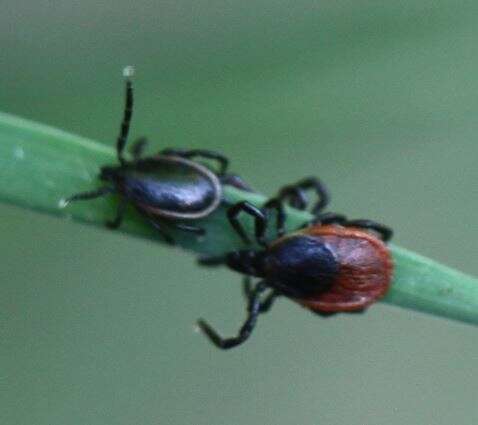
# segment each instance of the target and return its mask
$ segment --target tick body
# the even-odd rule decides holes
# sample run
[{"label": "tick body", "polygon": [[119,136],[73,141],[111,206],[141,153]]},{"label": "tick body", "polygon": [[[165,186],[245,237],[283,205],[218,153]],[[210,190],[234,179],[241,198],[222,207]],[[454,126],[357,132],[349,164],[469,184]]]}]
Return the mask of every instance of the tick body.
[{"label": "tick body", "polygon": [[132,203],[140,210],[152,218],[197,219],[205,217],[217,208],[221,200],[222,188],[219,178],[211,171],[198,163],[176,156],[158,154],[158,155],[128,163],[118,167],[103,167],[101,171],[101,177],[114,183],[117,192]]},{"label": "tick body", "polygon": [[264,259],[264,271],[266,280],[270,282],[276,290],[315,312],[322,313],[353,312],[364,309],[385,295],[390,284],[393,265],[389,250],[381,240],[367,232],[358,228],[333,225],[316,225],[283,237],[271,244]]},{"label": "tick body", "polygon": [[[132,72],[131,68],[126,68],[124,74],[126,78],[126,90],[124,114],[116,146],[119,165],[105,166],[100,169],[100,179],[107,184],[96,191],[80,193],[68,198],[67,202],[92,199],[111,194],[120,195],[116,218],[106,223],[110,228],[120,227],[127,204],[131,204],[149,220],[167,242],[175,242],[164,229],[163,225],[198,234],[203,234],[205,230],[191,222],[206,217],[218,208],[223,198],[222,186],[228,184],[247,191],[252,190],[239,176],[227,173],[228,159],[219,153],[207,150],[197,149],[193,150],[165,149],[153,156],[142,157],[147,141],[143,138],[137,140],[131,148],[132,160],[127,160],[124,156],[133,109],[133,92],[131,78]],[[204,165],[203,161],[213,161],[218,165],[214,168]],[[199,163],[196,159],[203,160]]]},{"label": "tick body", "polygon": [[[221,257],[207,257],[200,260],[203,265],[225,264],[231,269],[245,275],[244,292],[246,296],[248,316],[235,338],[222,338],[204,319],[198,322],[201,329],[217,347],[224,349],[232,348],[242,343],[250,336],[259,315],[268,311],[278,296],[284,296],[320,315],[327,316],[337,313],[350,313],[362,311],[386,294],[391,282],[393,265],[390,253],[385,243],[391,238],[392,232],[388,227],[370,220],[347,220],[343,215],[320,212],[326,203],[320,199],[320,191],[315,190],[319,196],[319,207],[315,207],[315,218],[310,224],[287,235],[284,229],[285,214],[283,204],[279,197],[269,201],[260,209],[247,202],[238,203],[228,210],[228,217],[233,228],[250,248],[230,252]],[[256,247],[254,247],[238,218],[242,212],[254,217]],[[273,209],[275,211],[276,237],[271,241],[266,241],[267,228],[270,223]],[[253,277],[259,279],[255,286],[250,282]],[[303,189],[304,181],[300,181],[299,193]],[[300,193],[300,198],[305,200],[304,193]],[[307,203],[301,203],[304,210]]]}]

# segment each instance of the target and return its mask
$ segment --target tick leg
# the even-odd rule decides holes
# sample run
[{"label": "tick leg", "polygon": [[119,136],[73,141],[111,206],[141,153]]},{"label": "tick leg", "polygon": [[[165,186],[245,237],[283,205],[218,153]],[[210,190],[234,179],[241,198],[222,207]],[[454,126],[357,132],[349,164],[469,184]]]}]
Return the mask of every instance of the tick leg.
[{"label": "tick leg", "polygon": [[142,155],[143,154],[145,149],[149,142],[147,138],[145,137],[141,137],[137,139],[136,139],[132,145],[131,144],[130,153],[132,154],[133,158],[135,161],[139,159]]},{"label": "tick leg", "polygon": [[288,205],[294,208],[301,210],[305,210],[308,206],[308,202],[307,197],[304,190],[294,186],[284,186],[280,191],[278,197],[282,201],[288,203]]},{"label": "tick leg", "polygon": [[255,218],[255,237],[258,244],[266,246],[264,238],[265,232],[267,226],[268,218],[264,212],[247,201],[243,201],[234,205],[227,210],[227,216],[232,226],[246,244],[250,244],[251,242],[237,216],[242,212],[249,214]]},{"label": "tick leg", "polygon": [[249,299],[247,308],[248,314],[247,319],[241,327],[236,337],[228,338],[222,338],[207,322],[202,319],[198,320],[198,326],[202,331],[210,340],[213,344],[222,349],[229,349],[238,346],[247,340],[251,334],[257,322],[257,318],[260,313],[261,302],[260,295],[266,288],[263,282],[259,282],[254,289]]},{"label": "tick leg", "polygon": [[249,301],[253,292],[252,280],[250,276],[245,276],[243,279],[242,287],[244,298],[245,296],[246,301]]},{"label": "tick leg", "polygon": [[330,212],[326,213],[324,213],[317,215],[315,219],[316,223],[319,223],[323,225],[330,224],[343,224],[347,222],[347,220],[346,216],[341,214]]},{"label": "tick leg", "polygon": [[[269,311],[275,300],[278,295],[273,289],[266,297],[261,300],[259,309],[261,314]],[[245,276],[243,280],[243,294],[248,303],[253,296],[253,290],[252,281],[249,276]]]},{"label": "tick leg", "polygon": [[110,187],[105,187],[92,191],[84,192],[73,195],[65,200],[65,203],[69,203],[74,201],[83,200],[88,200],[93,199],[107,195],[115,192],[115,189]]},{"label": "tick leg", "polygon": [[158,221],[150,217],[149,216],[149,221],[150,223],[158,232],[163,238],[165,242],[171,245],[174,245],[175,243],[174,239],[167,233],[164,230]]},{"label": "tick leg", "polygon": [[205,229],[197,226],[184,224],[182,223],[175,223],[175,222],[170,224],[177,229],[199,235],[205,235],[206,232]]},{"label": "tick leg", "polygon": [[118,159],[121,164],[125,164],[125,160],[123,157],[123,152],[127,141],[133,109],[133,95],[132,82],[130,78],[132,73],[132,68],[128,67],[123,71],[125,78],[126,85],[125,102],[123,117],[118,138],[116,146]]},{"label": "tick leg", "polygon": [[312,190],[316,193],[318,200],[311,210],[313,214],[317,214],[329,204],[330,197],[324,184],[316,177],[307,177],[294,184],[283,187],[279,192],[278,198],[283,201],[288,200],[290,205],[295,208],[303,210],[307,208],[307,198],[304,192],[306,190]]},{"label": "tick leg", "polygon": [[128,202],[125,199],[121,199],[118,205],[116,215],[114,219],[106,222],[107,227],[111,229],[115,229],[119,228],[123,220],[127,205]]},{"label": "tick leg", "polygon": [[277,237],[282,237],[285,233],[285,221],[286,217],[283,204],[278,198],[273,198],[264,203],[263,209],[267,213],[271,210],[276,210],[276,227]]},{"label": "tick leg", "polygon": [[326,212],[328,213],[323,213],[316,216],[311,220],[302,225],[299,229],[302,229],[310,226],[317,225],[322,225],[335,224],[344,225],[347,221],[346,216],[341,214],[330,212]]},{"label": "tick leg", "polygon": [[254,192],[254,190],[239,176],[235,174],[225,174],[221,176],[220,177],[220,181],[222,185],[228,185],[239,189],[245,191],[250,192]]},{"label": "tick leg", "polygon": [[183,157],[188,159],[195,158],[202,158],[211,159],[217,161],[219,165],[219,169],[217,173],[220,176],[224,175],[227,170],[229,162],[228,158],[221,154],[214,151],[199,149],[191,150],[187,150],[168,148],[161,151],[160,154],[169,155],[173,155]]},{"label": "tick leg", "polygon": [[269,311],[278,295],[275,291],[271,291],[261,302],[260,307],[260,313],[265,313]]},{"label": "tick leg", "polygon": [[379,234],[384,242],[388,242],[392,238],[393,234],[392,229],[384,225],[371,220],[365,219],[358,219],[356,220],[350,220],[343,224],[344,226],[349,227],[356,227],[369,230],[373,230]]}]

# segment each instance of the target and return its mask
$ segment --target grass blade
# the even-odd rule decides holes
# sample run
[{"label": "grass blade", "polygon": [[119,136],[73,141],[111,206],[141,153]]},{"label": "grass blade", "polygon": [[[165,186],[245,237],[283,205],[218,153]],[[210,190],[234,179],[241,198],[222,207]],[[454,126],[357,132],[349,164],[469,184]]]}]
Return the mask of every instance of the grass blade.
[{"label": "grass blade", "polygon": [[[88,202],[78,202],[64,207],[62,200],[75,193],[94,189],[100,186],[97,176],[99,167],[107,163],[115,164],[116,158],[113,149],[90,140],[7,114],[0,114],[0,200],[14,205],[103,226],[105,220],[114,216],[116,201],[115,197],[104,198]],[[386,303],[478,325],[478,280],[407,250],[391,245],[394,259],[396,265],[393,286],[384,300]],[[184,234],[171,232],[182,247],[200,253],[219,253],[243,246],[225,219],[223,207],[199,224],[207,229],[207,236],[199,240]],[[120,231],[136,236],[161,241],[156,232],[142,220],[134,209],[130,207]],[[266,199],[261,195],[248,193],[228,187],[225,191],[225,198],[230,204],[244,199],[259,205]],[[287,228],[293,229],[310,218],[309,214],[288,208]]]}]

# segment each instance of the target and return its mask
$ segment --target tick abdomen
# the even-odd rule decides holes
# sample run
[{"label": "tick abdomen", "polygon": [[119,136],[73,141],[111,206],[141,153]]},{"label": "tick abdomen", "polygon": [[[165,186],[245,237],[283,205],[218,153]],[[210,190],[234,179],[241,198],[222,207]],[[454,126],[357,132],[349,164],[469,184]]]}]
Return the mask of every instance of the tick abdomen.
[{"label": "tick abdomen", "polygon": [[381,240],[362,230],[354,228],[346,228],[339,226],[315,226],[302,231],[308,235],[319,238],[327,246],[331,249],[337,261],[338,269],[328,291],[316,295],[308,299],[297,300],[310,309],[324,312],[353,311],[363,309],[385,295],[390,285],[393,266],[390,254],[386,246]]}]

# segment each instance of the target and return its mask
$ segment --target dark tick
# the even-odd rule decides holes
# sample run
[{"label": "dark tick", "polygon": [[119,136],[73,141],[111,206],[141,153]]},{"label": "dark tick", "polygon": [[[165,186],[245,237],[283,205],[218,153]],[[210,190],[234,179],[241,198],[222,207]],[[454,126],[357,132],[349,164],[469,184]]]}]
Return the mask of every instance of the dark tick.
[{"label": "dark tick", "polygon": [[[223,338],[204,320],[198,320],[199,327],[216,346],[222,349],[229,349],[242,343],[249,337],[255,326],[259,315],[268,311],[278,296],[285,296],[323,317],[341,312],[346,313],[360,312],[385,295],[390,285],[393,265],[390,253],[385,244],[392,237],[392,231],[387,227],[369,220],[347,220],[344,215],[320,212],[327,204],[327,192],[317,179],[309,178],[281,190],[278,198],[269,201],[260,209],[247,202],[238,203],[228,210],[228,217],[233,228],[250,248],[230,252],[221,257],[204,257],[199,262],[204,265],[224,265],[246,276],[243,283],[247,304],[247,318],[235,337]],[[285,215],[283,201],[288,201],[300,209],[307,209],[308,203],[305,193],[309,189],[313,189],[318,195],[319,199],[313,210],[316,216],[313,221],[297,231],[285,235],[284,227]],[[243,212],[253,217],[255,224],[255,240],[259,248],[252,247],[250,239],[238,219],[238,215]],[[275,210],[276,238],[268,243],[265,238],[271,215],[271,210]],[[260,279],[254,286],[251,282],[252,277]]]},{"label": "dark tick", "polygon": [[[250,192],[250,187],[237,175],[227,174],[228,158],[216,152],[202,149],[187,150],[167,148],[150,157],[142,157],[147,141],[144,137],[139,139],[131,146],[132,160],[128,161],[124,156],[133,110],[133,91],[131,77],[134,71],[130,66],[124,69],[126,84],[126,91],[124,112],[116,147],[119,165],[105,166],[100,169],[99,178],[108,185],[90,192],[84,192],[71,196],[66,202],[92,199],[115,193],[120,196],[116,217],[106,223],[111,228],[117,228],[121,225],[127,204],[132,204],[159,232],[167,242],[174,243],[173,238],[163,229],[163,224],[185,231],[204,235],[204,229],[190,222],[205,217],[218,208],[222,199],[222,186],[227,184]],[[195,159],[217,162],[217,166],[215,171]]]}]

